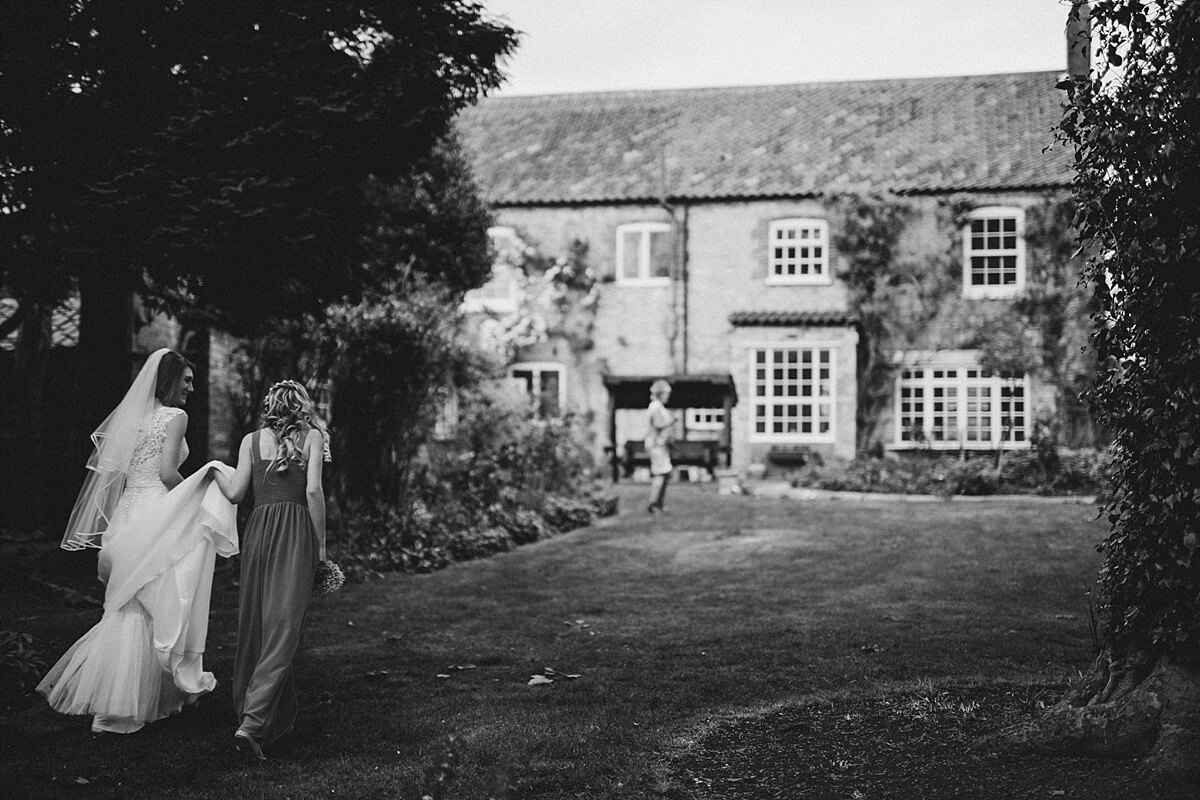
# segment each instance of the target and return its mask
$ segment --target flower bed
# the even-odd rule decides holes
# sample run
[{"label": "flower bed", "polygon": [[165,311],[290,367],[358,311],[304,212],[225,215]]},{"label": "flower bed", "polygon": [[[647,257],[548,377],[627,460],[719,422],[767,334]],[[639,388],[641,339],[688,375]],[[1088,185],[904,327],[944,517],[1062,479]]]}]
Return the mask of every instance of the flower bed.
[{"label": "flower bed", "polygon": [[961,457],[957,455],[897,458],[860,457],[851,461],[834,461],[810,465],[790,473],[787,478],[793,486],[838,491],[951,495],[1032,494],[1041,495],[1084,495],[1101,494],[1105,491],[1108,454],[1103,451],[1058,448],[1049,453],[1034,450],[1006,453],[998,471],[993,456]]}]

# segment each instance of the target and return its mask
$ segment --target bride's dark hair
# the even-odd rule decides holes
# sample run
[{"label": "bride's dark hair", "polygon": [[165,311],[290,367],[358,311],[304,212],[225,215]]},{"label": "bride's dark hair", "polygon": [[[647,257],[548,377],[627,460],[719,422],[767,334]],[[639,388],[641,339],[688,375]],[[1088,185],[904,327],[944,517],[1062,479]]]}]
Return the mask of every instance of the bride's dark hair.
[{"label": "bride's dark hair", "polygon": [[303,451],[303,444],[309,430],[316,429],[327,439],[325,424],[315,414],[312,401],[304,387],[296,381],[286,380],[275,384],[268,390],[264,399],[264,415],[267,424],[274,433],[277,442],[276,453],[267,470],[283,471],[287,469],[289,462],[303,466],[305,462]]},{"label": "bride's dark hair", "polygon": [[155,397],[161,402],[165,402],[177,389],[187,369],[195,370],[194,364],[189,360],[174,350],[168,350],[162,357],[158,367],[155,392]]}]

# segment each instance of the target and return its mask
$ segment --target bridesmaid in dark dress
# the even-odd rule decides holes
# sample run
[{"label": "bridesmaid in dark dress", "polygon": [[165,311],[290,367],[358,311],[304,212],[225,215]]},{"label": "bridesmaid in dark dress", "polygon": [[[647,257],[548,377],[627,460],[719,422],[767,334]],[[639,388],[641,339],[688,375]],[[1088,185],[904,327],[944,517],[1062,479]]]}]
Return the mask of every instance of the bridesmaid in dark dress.
[{"label": "bridesmaid in dark dress", "polygon": [[272,385],[264,400],[266,426],[242,438],[236,472],[231,479],[216,478],[220,489],[231,502],[238,503],[252,484],[254,505],[242,538],[238,634],[233,680],[234,704],[240,722],[234,737],[236,747],[247,759],[264,760],[262,748],[290,731],[296,718],[297,705],[292,678],[292,662],[297,649],[318,563],[325,558],[325,503],[322,484],[322,468],[326,451],[324,428],[313,412],[312,402],[304,388],[292,380]]}]

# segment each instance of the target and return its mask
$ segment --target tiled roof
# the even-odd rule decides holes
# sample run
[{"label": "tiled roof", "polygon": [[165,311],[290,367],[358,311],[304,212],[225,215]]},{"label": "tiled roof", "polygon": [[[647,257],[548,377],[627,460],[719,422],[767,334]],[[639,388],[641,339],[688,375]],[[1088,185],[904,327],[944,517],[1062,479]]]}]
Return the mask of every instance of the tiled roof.
[{"label": "tiled roof", "polygon": [[1066,186],[1069,182],[1069,155],[1061,148],[1042,152],[1053,143],[1052,128],[1061,119],[1062,92],[1055,88],[1059,72],[1038,72],[975,76],[657,91],[643,91],[489,98],[460,115],[459,129],[488,199],[499,205],[637,201],[665,197],[681,199],[812,196],[827,192],[877,190],[933,192]]},{"label": "tiled roof", "polygon": [[822,311],[816,312],[794,311],[747,311],[731,313],[729,320],[733,326],[845,326],[854,325],[858,319],[853,313],[841,311]]}]

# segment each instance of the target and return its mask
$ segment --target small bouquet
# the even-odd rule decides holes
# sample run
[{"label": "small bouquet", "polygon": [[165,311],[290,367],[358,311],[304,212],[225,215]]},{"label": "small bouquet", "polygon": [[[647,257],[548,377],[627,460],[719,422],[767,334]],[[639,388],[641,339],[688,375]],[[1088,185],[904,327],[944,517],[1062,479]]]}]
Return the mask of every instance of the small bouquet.
[{"label": "small bouquet", "polygon": [[314,580],[313,593],[314,597],[332,593],[338,591],[343,585],[345,581],[344,573],[336,563],[330,560],[322,560],[318,564]]}]

